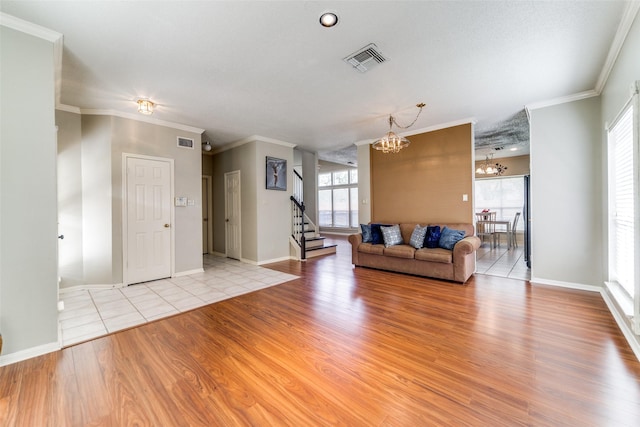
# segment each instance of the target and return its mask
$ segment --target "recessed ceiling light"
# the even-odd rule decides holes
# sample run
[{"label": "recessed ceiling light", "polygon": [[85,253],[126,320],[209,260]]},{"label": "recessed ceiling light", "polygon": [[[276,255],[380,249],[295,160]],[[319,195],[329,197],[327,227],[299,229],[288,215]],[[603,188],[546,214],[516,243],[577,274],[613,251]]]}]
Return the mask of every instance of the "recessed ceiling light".
[{"label": "recessed ceiling light", "polygon": [[338,22],[338,17],[336,13],[330,12],[325,12],[320,16],[319,21],[322,26],[325,27],[329,28],[335,26]]},{"label": "recessed ceiling light", "polygon": [[517,151],[518,149],[518,147],[514,147],[510,148],[510,151]]}]

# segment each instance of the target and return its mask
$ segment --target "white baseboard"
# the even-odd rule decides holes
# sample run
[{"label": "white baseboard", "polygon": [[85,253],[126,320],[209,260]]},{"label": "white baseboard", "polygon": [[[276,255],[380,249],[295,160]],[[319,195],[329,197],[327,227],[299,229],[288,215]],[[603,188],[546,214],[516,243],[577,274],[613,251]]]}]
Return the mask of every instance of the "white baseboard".
[{"label": "white baseboard", "polygon": [[289,260],[293,260],[297,259],[293,256],[289,256],[291,255],[283,257],[269,260],[258,261],[260,262],[253,262],[257,265],[261,265],[273,263],[283,261]]},{"label": "white baseboard", "polygon": [[578,283],[558,281],[534,277],[530,278],[530,283],[534,284],[540,284],[560,287],[581,290],[593,292],[601,292],[602,288],[603,287]]},{"label": "white baseboard", "polygon": [[606,289],[603,288],[600,293],[613,317],[633,351],[637,359],[640,361],[640,345],[639,338],[632,330],[628,322],[625,322],[623,315],[618,309],[617,305],[610,297]]},{"label": "white baseboard", "polygon": [[0,366],[3,366],[15,363],[35,357],[56,351],[60,350],[62,348],[58,342],[52,342],[52,343],[41,345],[5,355],[0,356]]},{"label": "white baseboard", "polygon": [[171,277],[178,277],[185,276],[193,274],[203,273],[204,271],[203,267],[198,269],[196,269],[174,273],[175,274]]},{"label": "white baseboard", "polygon": [[619,311],[614,301],[612,301],[605,287],[568,282],[557,281],[538,278],[531,278],[531,283],[548,285],[600,293],[604,301],[617,324],[638,360],[640,361],[640,343],[637,337],[631,329],[629,324],[625,322],[623,316],[624,314]]}]

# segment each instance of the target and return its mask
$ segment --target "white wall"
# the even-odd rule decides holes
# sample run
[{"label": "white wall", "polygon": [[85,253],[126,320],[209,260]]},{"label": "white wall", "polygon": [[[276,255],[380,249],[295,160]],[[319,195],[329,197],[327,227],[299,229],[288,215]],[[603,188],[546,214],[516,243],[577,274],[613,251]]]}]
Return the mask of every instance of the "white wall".
[{"label": "white wall", "polygon": [[54,43],[1,25],[0,30],[0,90],[2,94],[0,101],[0,234],[0,329],[4,341],[3,357],[36,348],[42,353],[58,348],[57,275],[57,245],[56,136],[54,114]]},{"label": "white wall", "polygon": [[[205,158],[211,165],[213,185],[213,208],[214,252],[225,254],[224,172],[241,171],[241,253],[242,260],[259,264],[289,257],[289,236],[291,232],[291,213],[289,197],[292,193],[292,169],[294,160],[293,147],[264,141],[257,137],[255,139]],[[266,156],[287,159],[287,191],[266,190]]]},{"label": "white wall", "polygon": [[359,222],[362,224],[368,224],[371,220],[371,193],[370,178],[371,174],[370,169],[370,144],[365,144],[363,145],[358,145],[357,150],[358,174],[359,215]]},{"label": "white wall", "polygon": [[[257,220],[257,263],[265,263],[289,257],[289,237],[291,233],[291,203],[290,198],[292,194],[293,174],[291,166],[293,162],[293,148],[268,142],[258,141],[256,147],[255,169],[257,173],[256,179],[257,197],[257,202],[256,206],[258,211]],[[287,191],[266,190],[266,156],[287,160]]]},{"label": "white wall", "polygon": [[[626,38],[623,46],[601,94],[602,102],[601,130],[602,134],[601,161],[603,172],[603,182],[607,183],[607,141],[605,128],[607,123],[611,123],[621,111],[626,104],[630,97],[630,87],[633,82],[640,80],[640,14],[635,20]],[[625,334],[637,355],[640,359],[640,336],[631,332],[632,328],[631,321],[612,295],[608,287],[604,287],[607,293],[609,305],[618,321],[627,328],[628,333]],[[608,235],[608,217],[606,213],[608,209],[607,203],[608,197],[607,185],[605,183],[602,208],[605,213],[602,227],[605,238],[603,242],[605,279],[608,279],[608,253],[607,249]]]},{"label": "white wall", "polygon": [[599,129],[600,109],[600,97],[593,97],[588,99],[537,109],[531,111],[531,197],[532,281],[547,282],[569,285],[586,285],[601,286],[603,281],[602,249],[604,242],[601,228],[602,220],[602,189],[600,151],[601,138]]},{"label": "white wall", "polygon": [[[60,207],[62,216],[74,221],[63,224],[69,235],[64,238],[64,259],[70,266],[61,269],[61,288],[82,285],[112,285],[123,283],[122,202],[122,153],[138,154],[174,159],[176,196],[185,196],[195,201],[195,205],[175,209],[175,274],[196,271],[202,268],[201,197],[201,143],[199,134],[124,118],[106,115],[80,115],[58,111],[57,116],[60,146],[58,160],[61,170],[59,186],[65,202]],[[177,136],[193,138],[195,147],[191,149],[177,147]],[[77,273],[81,267],[82,273],[78,278]]]},{"label": "white wall", "polygon": [[84,284],[83,243],[82,223],[83,219],[82,210],[82,181],[81,156],[81,115],[72,113],[56,110],[56,123],[58,127],[58,154],[57,158],[58,182],[58,211],[59,233],[65,237],[59,241],[58,248],[60,287],[78,286]]},{"label": "white wall", "polygon": [[111,116],[82,116],[81,120],[81,132],[82,136],[81,147],[81,163],[80,167],[82,178],[82,202],[83,218],[82,222],[83,232],[83,240],[82,247],[83,253],[84,283],[90,285],[108,285],[122,283],[122,279],[113,275],[113,226],[112,205],[111,168]]},{"label": "white wall", "polygon": [[257,213],[256,178],[257,174],[255,161],[256,155],[256,145],[253,141],[234,148],[206,157],[206,161],[210,162],[212,172],[214,251],[220,254],[225,254],[226,250],[225,231],[225,201],[224,174],[228,172],[240,171],[241,197],[241,257],[246,260],[257,262]]},{"label": "white wall", "polygon": [[[186,197],[190,200],[194,200],[194,205],[185,207],[174,207],[174,233],[175,273],[191,272],[202,269],[202,189],[201,134],[119,117],[112,117],[111,150],[111,180],[113,191],[112,215],[113,219],[113,274],[116,280],[122,281],[122,168],[122,153],[138,154],[174,159],[174,188],[176,197]],[[177,146],[177,136],[194,139],[194,148],[190,149]]]}]

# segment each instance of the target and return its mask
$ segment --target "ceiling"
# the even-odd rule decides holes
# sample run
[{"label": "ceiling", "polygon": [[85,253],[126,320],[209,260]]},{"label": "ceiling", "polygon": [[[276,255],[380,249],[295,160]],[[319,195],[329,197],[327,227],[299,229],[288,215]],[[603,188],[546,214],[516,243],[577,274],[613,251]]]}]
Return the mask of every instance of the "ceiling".
[{"label": "ceiling", "polygon": [[[157,106],[152,118],[205,129],[204,138],[217,147],[255,136],[286,142],[331,159],[327,152],[337,152],[340,161],[354,159],[355,143],[380,138],[388,129],[388,117],[391,113],[402,126],[415,119],[419,101],[427,106],[407,135],[439,126],[474,121],[478,136],[506,135],[499,144],[511,142],[509,122],[522,115],[525,105],[568,96],[596,89],[628,2],[614,1],[209,1],[67,2],[2,0],[1,11],[64,34],[60,103],[80,108],[135,113],[137,98],[149,97]],[[363,74],[342,59],[372,42],[387,60]],[[318,24],[321,12],[336,11],[340,23],[331,29]],[[523,151],[511,155],[528,152],[528,143],[517,142]],[[493,149],[485,140],[484,151]]]}]

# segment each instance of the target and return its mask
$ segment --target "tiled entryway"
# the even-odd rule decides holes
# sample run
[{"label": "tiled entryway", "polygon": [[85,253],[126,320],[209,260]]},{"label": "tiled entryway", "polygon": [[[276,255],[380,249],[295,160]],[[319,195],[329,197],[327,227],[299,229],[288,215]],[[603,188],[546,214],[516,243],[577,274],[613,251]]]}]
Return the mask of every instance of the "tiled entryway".
[{"label": "tiled entryway", "polygon": [[507,244],[502,244],[501,246],[493,247],[488,243],[483,243],[477,252],[476,269],[476,274],[484,274],[526,280],[530,280],[531,276],[531,272],[524,260],[524,253],[523,244],[520,242],[518,247],[507,248]]},{"label": "tiled entryway", "polygon": [[122,288],[99,290],[82,290],[65,292],[61,291],[60,300],[64,301],[65,310],[60,313],[60,321],[62,333],[62,343],[64,347],[185,311],[295,279],[297,276],[280,272],[223,257],[204,255],[204,272],[190,275],[137,284]]}]

